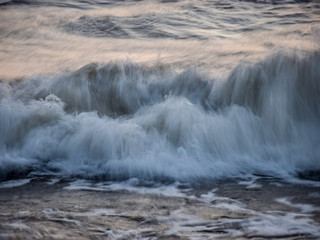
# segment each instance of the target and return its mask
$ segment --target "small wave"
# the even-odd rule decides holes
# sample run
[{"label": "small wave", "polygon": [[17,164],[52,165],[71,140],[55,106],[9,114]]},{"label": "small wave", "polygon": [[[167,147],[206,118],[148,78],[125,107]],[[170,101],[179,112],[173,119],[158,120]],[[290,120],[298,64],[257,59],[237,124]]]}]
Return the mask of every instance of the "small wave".
[{"label": "small wave", "polygon": [[114,22],[111,17],[108,16],[96,18],[86,17],[88,16],[82,16],[75,22],[67,24],[64,28],[66,31],[71,33],[83,35],[91,37],[105,37],[124,38],[128,38],[129,34]]},{"label": "small wave", "polygon": [[194,68],[180,72],[160,66],[147,67],[130,62],[118,62],[106,64],[90,64],[75,72],[61,73],[51,76],[38,75],[14,82],[0,81],[0,153],[0,174],[2,179],[7,179],[12,172],[45,172],[62,176],[80,176],[86,178],[125,179],[135,177],[141,179],[168,179],[186,181],[232,177],[238,177],[244,174],[257,173],[284,177],[315,169],[320,169],[319,155],[320,129],[320,82],[320,53],[289,53],[280,51],[255,64],[241,63],[224,79],[213,79]]},{"label": "small wave", "polygon": [[[152,38],[191,39],[207,39],[207,36],[195,34],[192,30],[202,25],[195,19],[191,21],[185,18],[189,16],[180,15],[176,16],[171,14],[161,15],[151,14],[135,15],[136,16],[126,17],[107,16],[97,17],[83,16],[77,19],[76,21],[68,23],[61,27],[69,33],[81,35],[89,37],[106,38]],[[204,25],[203,28],[211,28],[207,25]]]},{"label": "small wave", "polygon": [[0,7],[3,6],[25,5],[32,6],[49,6],[58,7],[69,8],[84,9],[88,9],[92,8],[96,6],[100,6],[116,5],[117,1],[112,0],[108,1],[94,0],[87,0],[89,1],[83,0],[79,1],[77,0],[71,0],[67,1],[59,0],[50,0],[46,1],[38,0],[1,0],[0,3]]}]

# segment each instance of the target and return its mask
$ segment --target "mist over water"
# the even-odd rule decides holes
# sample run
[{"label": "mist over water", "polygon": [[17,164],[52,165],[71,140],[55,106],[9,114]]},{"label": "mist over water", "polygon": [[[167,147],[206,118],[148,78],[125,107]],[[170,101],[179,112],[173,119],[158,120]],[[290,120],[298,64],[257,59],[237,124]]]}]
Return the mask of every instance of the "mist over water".
[{"label": "mist over water", "polygon": [[244,176],[248,174],[263,174],[286,178],[307,171],[320,169],[320,56],[318,42],[319,38],[320,4],[316,1],[301,3],[293,1],[243,1],[202,1],[146,2],[126,1],[80,2],[4,1],[0,6],[1,65],[0,98],[0,179],[13,178],[20,174],[50,174],[59,176],[119,180],[133,178],[152,180],[175,180],[191,182],[203,179],[217,179]]}]

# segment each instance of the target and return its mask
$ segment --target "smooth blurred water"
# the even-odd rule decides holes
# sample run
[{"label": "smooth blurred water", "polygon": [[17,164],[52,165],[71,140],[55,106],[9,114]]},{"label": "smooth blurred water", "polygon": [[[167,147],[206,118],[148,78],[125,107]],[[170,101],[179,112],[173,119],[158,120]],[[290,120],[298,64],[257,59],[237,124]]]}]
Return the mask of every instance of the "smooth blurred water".
[{"label": "smooth blurred water", "polygon": [[0,54],[1,75],[5,77],[21,77],[41,73],[55,73],[66,69],[74,71],[91,62],[99,62],[122,61],[127,59],[150,66],[160,63],[182,69],[192,66],[203,67],[212,74],[224,74],[229,71],[241,60],[255,61],[264,57],[279,48],[310,50],[318,49],[319,36],[320,6],[319,1],[193,1],[189,0],[179,1],[42,1],[4,1],[0,6]]}]

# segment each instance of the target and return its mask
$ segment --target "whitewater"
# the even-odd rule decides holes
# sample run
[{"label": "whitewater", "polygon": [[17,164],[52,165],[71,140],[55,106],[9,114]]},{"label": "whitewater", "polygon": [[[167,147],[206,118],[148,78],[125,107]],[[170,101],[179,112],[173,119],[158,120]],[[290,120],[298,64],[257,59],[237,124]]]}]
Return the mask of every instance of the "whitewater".
[{"label": "whitewater", "polygon": [[0,180],[6,180],[30,176],[50,175],[60,178],[77,178],[105,180],[123,180],[135,178],[140,180],[194,182],[230,178],[239,178],[253,174],[287,178],[319,174],[320,166],[320,63],[319,39],[320,5],[318,1],[126,1],[13,1],[0,1],[0,63],[1,67],[0,92]]},{"label": "whitewater", "polygon": [[0,0],[0,239],[110,239],[125,240],[188,239],[193,240],[232,239],[320,239],[320,0],[87,0]]}]

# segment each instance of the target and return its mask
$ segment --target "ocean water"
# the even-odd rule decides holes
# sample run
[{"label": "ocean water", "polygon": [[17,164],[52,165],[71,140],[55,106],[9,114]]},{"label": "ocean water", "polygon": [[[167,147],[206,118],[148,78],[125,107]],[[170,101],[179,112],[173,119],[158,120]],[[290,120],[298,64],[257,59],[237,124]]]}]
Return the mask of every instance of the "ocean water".
[{"label": "ocean water", "polygon": [[115,180],[137,179],[151,181],[175,181],[191,183],[201,181],[230,178],[239,178],[253,174],[272,176],[286,179],[309,175],[319,178],[320,156],[320,1],[259,0],[253,1],[218,0],[134,1],[111,1],[93,0],[83,1],[1,0],[0,5],[0,180],[8,180],[28,176],[47,175],[64,178]]}]

